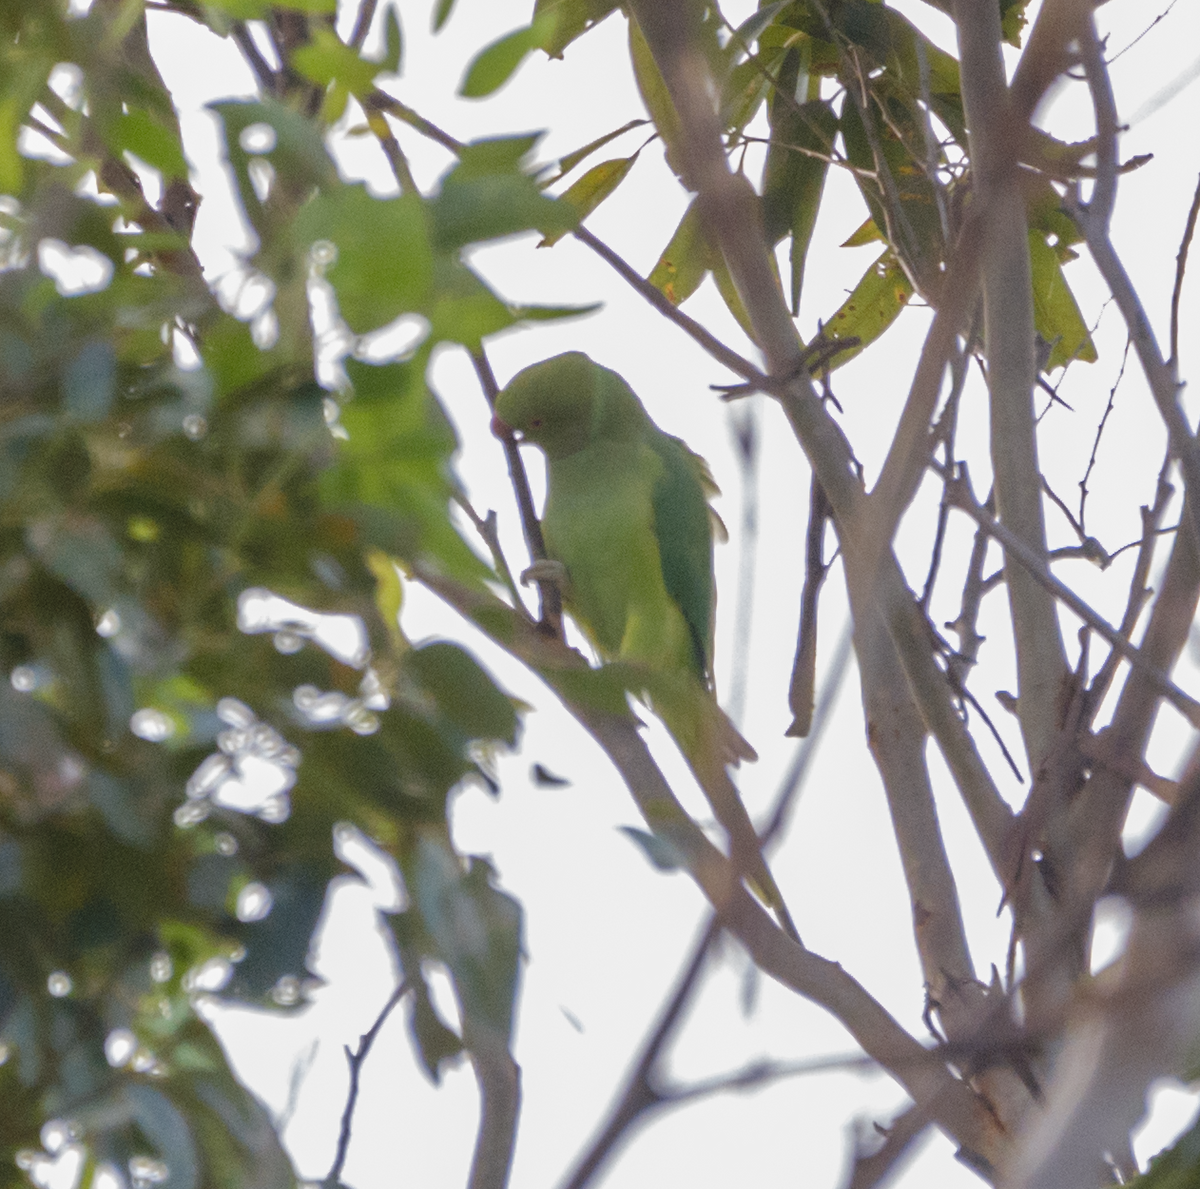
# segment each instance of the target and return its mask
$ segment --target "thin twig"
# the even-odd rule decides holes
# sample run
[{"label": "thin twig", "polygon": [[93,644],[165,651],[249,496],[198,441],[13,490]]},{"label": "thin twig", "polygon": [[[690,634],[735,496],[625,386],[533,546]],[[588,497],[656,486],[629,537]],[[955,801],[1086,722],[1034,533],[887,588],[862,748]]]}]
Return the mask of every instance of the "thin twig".
[{"label": "thin twig", "polygon": [[936,1123],[969,1149],[995,1165],[1009,1141],[988,1109],[947,1069],[927,1059],[921,1045],[840,965],[804,948],[786,935],[742,883],[735,867],[688,816],[649,750],[631,712],[600,708],[595,699],[582,694],[578,678],[588,667],[583,656],[527,624],[493,593],[457,581],[416,559],[410,564],[415,578],[502,643],[504,647],[542,676],[615,766],[644,819],[678,851],[688,871],[731,934],[736,937],[762,972],[834,1014],[867,1053],[893,1074],[915,1100],[928,1108]]},{"label": "thin twig", "polygon": [[1107,60],[1107,64],[1110,66],[1142,40],[1146,36],[1162,21],[1167,17],[1179,0],[1172,0],[1164,11],[1157,15],[1150,24],[1130,42],[1119,51]]},{"label": "thin twig", "polygon": [[681,311],[658,289],[642,278],[639,273],[612,249],[582,225],[571,233],[603,259],[650,304],[679,327],[720,363],[765,391],[769,390],[769,380],[752,363],[724,344],[691,317]]},{"label": "thin twig", "polygon": [[1169,365],[1178,371],[1179,355],[1178,329],[1179,311],[1183,284],[1189,251],[1200,210],[1200,178],[1199,176],[1176,260],[1176,269],[1171,302],[1170,327],[1170,350]]},{"label": "thin twig", "polygon": [[824,559],[825,529],[832,517],[831,509],[823,488],[814,473],[810,485],[809,516],[806,537],[804,581],[801,594],[798,636],[789,689],[788,702],[793,719],[785,734],[794,737],[805,737],[811,728],[814,708],[819,594],[831,564]]},{"label": "thin twig", "polygon": [[1104,619],[1072,590],[1052,575],[1040,557],[1001,523],[980,508],[970,491],[963,467],[959,478],[951,488],[954,505],[964,511],[1000,543],[1008,554],[1023,567],[1041,585],[1091,627],[1128,661],[1195,726],[1200,727],[1200,704],[1144,658],[1139,649]]},{"label": "thin twig", "polygon": [[513,601],[514,608],[523,613],[533,622],[526,609],[503,551],[499,537],[497,518],[495,510],[489,510],[487,517],[481,517],[466,497],[460,494],[454,500],[470,520],[492,555],[493,563]]},{"label": "thin twig", "polygon": [[[1094,538],[1090,538],[1080,545],[1058,547],[1049,551],[1047,555],[1047,561],[1072,560],[1087,560],[1105,569],[1115,554],[1110,555],[1103,551]],[[982,582],[982,592],[987,595],[1004,581],[1004,572],[1002,568],[987,577]],[[1140,539],[1131,544],[1135,546],[1140,543]],[[1126,550],[1131,545],[1126,545],[1121,548]]]},{"label": "thin twig", "polygon": [[378,111],[368,107],[366,113],[369,127],[376,138],[386,158],[402,194],[418,193],[418,186],[412,174],[406,157],[402,150],[396,137],[384,115]]},{"label": "thin twig", "polygon": [[[931,448],[936,450],[937,444],[941,443],[944,460],[948,466],[953,460],[958,410],[969,369],[968,363],[977,328],[977,314],[962,348],[951,362],[951,390],[931,435]],[[927,613],[941,563],[949,509],[944,494],[940,503],[934,541],[929,566],[919,602],[920,607]]]},{"label": "thin twig", "polygon": [[1172,451],[1179,460],[1188,492],[1194,493],[1187,503],[1194,532],[1200,540],[1200,453],[1179,399],[1179,386],[1174,362],[1166,363],[1139,296],[1109,237],[1109,226],[1115,183],[1114,163],[1118,128],[1115,101],[1093,21],[1088,20],[1086,34],[1079,42],[1094,107],[1097,126],[1097,180],[1091,201],[1085,209],[1074,192],[1066,196],[1067,207],[1084,233],[1092,256],[1120,309],[1157,406],[1167,428]]},{"label": "thin twig", "polygon": [[[499,434],[506,458],[528,550],[533,561],[545,560],[547,556],[540,523],[537,516],[527,476],[517,443],[510,430]],[[558,638],[562,638],[562,601],[561,592],[556,582],[540,578],[537,583],[539,592],[542,628]],[[471,356],[474,367],[489,408],[493,410],[500,390],[482,345]]]},{"label": "thin twig", "polygon": [[663,1049],[675,1029],[682,1012],[691,997],[715,941],[721,930],[719,918],[713,913],[693,945],[690,956],[652,1032],[647,1038],[619,1099],[603,1127],[576,1165],[570,1176],[562,1185],[562,1189],[584,1189],[603,1165],[615,1152],[620,1141],[637,1119],[662,1101],[662,1095],[654,1084],[654,1072]]},{"label": "thin twig", "polygon": [[457,156],[461,154],[465,148],[465,144],[446,132],[394,97],[379,89],[374,89],[363,101],[363,107],[387,113],[407,124],[422,135],[447,149]]},{"label": "thin twig", "polygon": [[335,1157],[329,1172],[323,1182],[324,1189],[336,1189],[341,1183],[341,1174],[347,1157],[352,1131],[352,1122],[359,1091],[361,1068],[383,1026],[390,1014],[411,987],[407,980],[402,980],[394,990],[368,1031],[361,1036],[357,1048],[352,1050],[349,1045],[343,1046],[349,1066],[350,1083],[345,1106],[343,1112]]},{"label": "thin twig", "polygon": [[917,1106],[910,1106],[897,1117],[886,1131],[883,1144],[875,1151],[868,1154],[856,1155],[847,1189],[873,1189],[884,1181],[899,1161],[930,1124],[927,1114]]},{"label": "thin twig", "polygon": [[759,533],[759,453],[758,430],[760,416],[757,404],[751,402],[731,416],[731,428],[737,449],[741,481],[742,502],[740,530],[738,536],[739,549],[738,578],[735,607],[733,661],[727,712],[734,723],[740,727],[743,723],[748,683],[751,636],[753,620],[757,546]]},{"label": "thin twig", "polygon": [[356,51],[360,51],[369,32],[376,11],[378,0],[361,0],[361,2],[351,36],[348,42],[348,46]]},{"label": "thin twig", "polygon": [[236,21],[231,25],[231,32],[234,40],[264,91],[268,95],[275,95],[278,88],[278,80],[275,72],[271,67],[255,43],[251,34],[244,22]]},{"label": "thin twig", "polygon": [[[647,1112],[670,1101],[683,1101],[682,1096],[674,1099],[661,1087],[657,1072],[665,1048],[697,986],[708,956],[720,932],[720,920],[714,913],[699,934],[674,988],[628,1077],[625,1086],[608,1119],[561,1189],[583,1189],[615,1152],[630,1128]],[[758,837],[765,853],[781,834],[822,739],[848,667],[850,652],[850,633],[848,624],[843,630],[821,692],[810,734],[799,748],[778,789],[770,819]],[[811,1063],[808,1072],[870,1062],[866,1057],[824,1059]]]},{"label": "thin twig", "polygon": [[1079,482],[1080,494],[1078,521],[1081,530],[1085,530],[1085,505],[1089,493],[1087,483],[1095,466],[1101,439],[1109,417],[1114,407],[1116,394],[1124,375],[1132,340],[1128,335],[1118,375],[1111,388],[1105,410],[1098,425],[1091,452],[1084,476]]},{"label": "thin twig", "polygon": [[[1174,490],[1167,477],[1171,462],[1169,454],[1160,468],[1153,506],[1141,508],[1143,531],[1119,631],[1124,638],[1130,639],[1149,594],[1148,584],[1156,537],[1160,532],[1159,525]],[[1094,718],[1109,690],[1120,660],[1119,654],[1113,649],[1098,671],[1089,690],[1089,703],[1090,717]]]}]

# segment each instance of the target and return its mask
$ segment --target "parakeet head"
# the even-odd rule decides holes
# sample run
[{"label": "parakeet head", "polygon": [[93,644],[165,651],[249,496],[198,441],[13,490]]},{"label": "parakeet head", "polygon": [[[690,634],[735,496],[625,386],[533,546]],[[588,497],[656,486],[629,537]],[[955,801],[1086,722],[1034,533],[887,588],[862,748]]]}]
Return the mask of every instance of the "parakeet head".
[{"label": "parakeet head", "polygon": [[582,352],[568,352],[538,363],[518,372],[500,394],[495,405],[496,429],[515,431],[522,440],[538,445],[550,460],[566,457],[601,438],[624,438],[636,435],[646,424],[646,414],[637,398],[618,374],[598,365]]}]

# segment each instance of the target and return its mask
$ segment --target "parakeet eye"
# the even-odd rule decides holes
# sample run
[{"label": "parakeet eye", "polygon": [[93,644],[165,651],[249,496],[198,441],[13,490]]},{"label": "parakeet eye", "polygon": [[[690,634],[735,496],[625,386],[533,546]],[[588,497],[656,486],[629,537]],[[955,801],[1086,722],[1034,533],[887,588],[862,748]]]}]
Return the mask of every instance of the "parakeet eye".
[{"label": "parakeet eye", "polygon": [[530,427],[535,429],[540,427],[542,423],[542,418],[535,418],[530,420]]}]

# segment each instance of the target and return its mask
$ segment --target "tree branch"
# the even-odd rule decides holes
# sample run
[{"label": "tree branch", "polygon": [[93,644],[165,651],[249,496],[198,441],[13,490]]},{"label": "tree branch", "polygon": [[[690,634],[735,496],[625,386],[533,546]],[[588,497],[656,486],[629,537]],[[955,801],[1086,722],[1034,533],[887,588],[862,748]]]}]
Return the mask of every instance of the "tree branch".
[{"label": "tree branch", "polygon": [[996,1165],[1008,1141],[992,1112],[940,1062],[907,1033],[863,987],[837,964],[808,951],[787,936],[743,886],[734,867],[684,811],[642,739],[631,714],[598,708],[595,691],[581,698],[579,676],[588,672],[584,659],[560,642],[539,633],[489,591],[471,589],[418,562],[410,564],[414,576],[542,676],[614,764],[648,825],[674,847],[727,930],[736,937],[762,971],[832,1013],[844,1025],[864,1051],[890,1073],[945,1131],[985,1162]]},{"label": "tree branch", "polygon": [[[531,560],[546,560],[546,552],[540,524],[533,503],[532,495],[517,443],[510,431],[498,434],[504,450],[511,480],[516,498],[526,543]],[[541,624],[544,630],[557,637],[562,638],[562,608],[561,593],[556,582],[540,578],[538,584],[541,612]],[[489,408],[493,410],[499,393],[497,381],[482,346],[470,356]]]},{"label": "tree branch", "polygon": [[1167,428],[1172,453],[1179,460],[1188,492],[1193,494],[1189,502],[1192,530],[1200,539],[1200,456],[1195,439],[1179,400],[1179,386],[1175,360],[1165,361],[1140,299],[1109,237],[1109,222],[1115,190],[1115,174],[1117,123],[1115,101],[1094,23],[1089,21],[1080,39],[1082,55],[1097,121],[1097,179],[1091,203],[1086,208],[1080,205],[1077,194],[1069,194],[1067,200],[1086,239],[1095,262],[1120,309],[1157,406]]},{"label": "tree branch", "polygon": [[[958,32],[963,98],[969,132],[974,196],[984,209],[982,283],[990,412],[991,452],[999,520],[1038,557],[1045,558],[1046,545],[1032,395],[1036,377],[1032,285],[1024,201],[1018,184],[1017,159],[1022,125],[1014,124],[1002,57],[999,7],[988,0],[954,0],[953,9]],[[1054,602],[1044,587],[1020,566],[1005,569],[1015,644],[1019,687],[1018,711],[1031,771],[1036,769],[1050,749],[1057,727],[1060,699],[1068,668]]]},{"label": "tree branch", "polygon": [[475,1072],[480,1094],[480,1120],[467,1189],[504,1189],[508,1182],[515,1142],[521,1096],[520,1070],[510,1053],[504,1038],[493,1030],[468,1026],[464,1033],[464,1041]]},{"label": "tree branch", "polygon": [[361,1036],[358,1046],[353,1050],[347,1045],[344,1049],[349,1066],[350,1082],[346,1103],[343,1111],[335,1157],[329,1172],[323,1182],[324,1189],[338,1189],[341,1183],[341,1175],[347,1155],[352,1132],[352,1123],[359,1090],[361,1069],[387,1018],[410,988],[407,980],[402,980],[396,987],[367,1032]]},{"label": "tree branch", "polygon": [[356,51],[361,51],[363,45],[369,32],[377,7],[378,0],[361,0],[354,27],[347,45]]},{"label": "tree branch", "polygon": [[1200,211],[1200,177],[1198,177],[1197,184],[1187,218],[1177,257],[1175,278],[1172,292],[1170,322],[1170,355],[1169,364],[1177,373],[1179,362],[1178,321],[1183,284],[1190,247]]},{"label": "tree branch", "polygon": [[[699,982],[707,956],[721,930],[719,918],[714,914],[701,932],[653,1031],[648,1037],[621,1094],[602,1128],[562,1189],[583,1189],[615,1152],[625,1134],[648,1111],[668,1101],[656,1077],[663,1050],[673,1034],[681,1014]],[[816,709],[812,732],[800,747],[779,788],[768,824],[759,837],[764,853],[782,832],[795,798],[802,788],[810,762],[820,744],[849,662],[849,634],[845,631],[838,645]]]},{"label": "tree branch", "polygon": [[1002,545],[1007,555],[1022,566],[1043,589],[1064,604],[1111,645],[1160,695],[1164,696],[1195,726],[1200,728],[1200,703],[1182,690],[1144,656],[1142,652],[1068,587],[1051,573],[1045,561],[1007,527],[987,514],[976,502],[963,472],[949,488],[952,505],[966,513]]}]

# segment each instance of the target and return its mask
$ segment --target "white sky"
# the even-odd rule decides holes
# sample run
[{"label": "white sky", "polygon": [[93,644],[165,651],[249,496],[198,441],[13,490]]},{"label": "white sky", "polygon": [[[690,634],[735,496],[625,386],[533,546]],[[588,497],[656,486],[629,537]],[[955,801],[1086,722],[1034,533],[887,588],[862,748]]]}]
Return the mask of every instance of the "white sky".
[{"label": "white sky", "polygon": [[[528,962],[521,991],[516,1055],[523,1069],[524,1107],[512,1184],[521,1189],[557,1184],[597,1124],[704,919],[704,903],[683,875],[661,876],[615,827],[639,822],[632,804],[599,751],[526,672],[422,591],[410,587],[403,625],[415,638],[444,634],[466,642],[507,688],[533,705],[520,753],[500,759],[501,799],[468,789],[454,802],[454,835],[461,850],[492,855],[503,882],[526,906]],[[908,905],[879,783],[866,751],[853,668],[775,869],[807,945],[842,964],[915,1034],[923,1036],[921,977],[912,946]],[[519,302],[605,303],[594,317],[510,333],[488,347],[501,383],[526,363],[575,347],[625,374],[660,425],[707,456],[725,493],[721,512],[732,529],[739,520],[739,485],[726,411],[707,388],[731,378],[573,239],[539,252],[530,236],[476,252],[473,261],[506,299]],[[538,154],[548,161],[643,113],[630,73],[619,15],[551,62],[536,54],[499,95],[479,103],[454,97],[465,63],[478,48],[529,19],[525,0],[462,0],[438,39],[428,33],[430,3],[400,0],[406,73],[389,89],[459,138],[549,128]],[[887,1122],[904,1097],[884,1076],[849,1070],[788,1080],[751,1094],[725,1095],[669,1114],[638,1134],[603,1182],[609,1186],[741,1184],[749,1172],[766,1184],[838,1185],[847,1156],[849,1120]],[[370,926],[372,903],[388,901],[392,889],[347,877],[332,902],[316,968],[329,982],[302,1016],[288,1020],[248,1011],[226,1013],[220,1026],[242,1075],[275,1111],[284,1109],[294,1071],[309,1067],[285,1134],[303,1176],[319,1180],[331,1161],[347,1076],[342,1048],[369,1027],[394,978],[388,954]],[[799,595],[809,472],[780,414],[763,403],[761,534],[745,731],[762,757],[740,777],[751,810],[765,810],[795,747],[782,737]],[[362,1189],[399,1185],[463,1185],[478,1115],[473,1077],[463,1065],[434,1090],[416,1068],[399,1010],[388,1023],[366,1065],[346,1180]],[[1200,162],[1194,86],[1144,118],[1123,139],[1123,156],[1154,150],[1155,161],[1122,182],[1113,231],[1164,344],[1173,259]],[[847,1036],[827,1014],[763,979],[752,1015],[742,1013],[747,961],[728,944],[671,1055],[670,1070],[684,1080],[731,1070],[761,1055],[779,1059],[853,1052]],[[226,182],[217,171],[215,124],[201,103],[250,90],[250,76],[229,46],[180,18],[151,14],[152,45],[183,115],[186,143],[203,192],[196,239],[211,278],[233,266],[225,247],[243,247]],[[1137,505],[1150,501],[1164,435],[1132,361],[1104,441],[1089,503],[1090,528],[1110,550],[1138,535]],[[913,308],[876,348],[834,378],[854,447],[873,479],[897,417],[929,314]],[[687,201],[654,144],[588,226],[646,274],[669,238]],[[1076,367],[1061,391],[1077,412],[1054,409],[1042,426],[1043,461],[1070,504],[1121,357],[1125,334],[1110,307],[1097,333],[1101,362]],[[464,441],[459,467],[480,510],[498,509],[511,559],[523,556],[500,453],[466,355],[447,349],[432,374]],[[877,248],[836,248],[866,215],[852,182],[833,170],[808,264],[799,330],[807,339],[873,260]],[[980,978],[1005,960],[1007,917],[995,918],[998,893],[938,756],[930,758]],[[1113,68],[1121,114],[1141,111],[1173,80],[1195,74],[1200,7],[1183,2]],[[990,694],[1011,687],[1001,593],[989,596],[981,628],[991,641],[972,686],[1015,749],[1019,735]],[[899,1183],[952,1189],[977,1182],[939,1137],[927,1143]],[[1119,618],[1130,554],[1103,576],[1080,561],[1059,571],[1112,620]],[[729,681],[737,543],[719,550],[718,678]],[[898,538],[921,582],[937,489],[927,483]],[[1066,140],[1091,134],[1086,96],[1077,84],[1059,94],[1042,124]],[[1123,0],[1098,11],[1115,49],[1128,43],[1163,9]],[[686,308],[738,349],[753,354],[708,282]],[[1192,1098],[1165,1091],[1158,1120],[1138,1144],[1143,1159],[1187,1121]],[[420,185],[428,187],[450,162],[445,152],[403,129],[398,133]],[[390,189],[380,151],[364,138],[340,152],[345,173]],[[836,568],[822,598],[822,668],[832,652],[845,610]],[[971,534],[956,521],[937,619],[957,612],[953,578]],[[1067,270],[1090,323],[1105,297],[1089,263]],[[1151,759],[1171,775],[1185,735],[1176,720],[1158,730]],[[952,50],[949,19],[915,0],[894,4]],[[979,440],[985,405],[976,386],[963,403],[963,440]],[[1200,309],[1195,279],[1184,304],[1184,375]],[[527,778],[534,760],[571,779],[570,788],[535,788]],[[662,730],[651,730],[652,743],[682,787],[689,784]],[[1062,517],[1048,511],[1053,544],[1070,543]],[[987,461],[973,453],[975,487],[987,491]],[[732,0],[723,9],[736,24],[754,5]],[[643,139],[634,131],[610,155],[630,153]],[[1003,780],[997,749],[984,737],[981,746]],[[685,786],[685,800],[703,820],[704,801]]]}]

